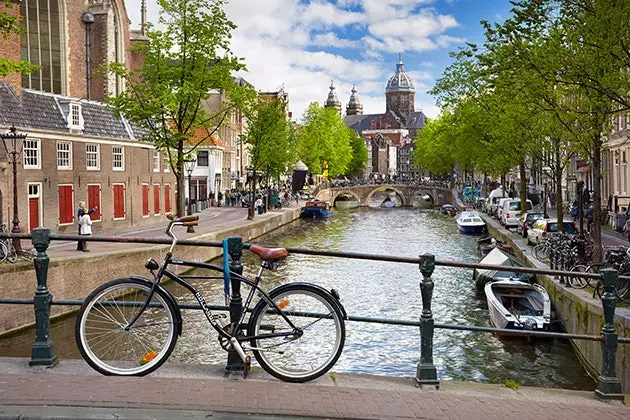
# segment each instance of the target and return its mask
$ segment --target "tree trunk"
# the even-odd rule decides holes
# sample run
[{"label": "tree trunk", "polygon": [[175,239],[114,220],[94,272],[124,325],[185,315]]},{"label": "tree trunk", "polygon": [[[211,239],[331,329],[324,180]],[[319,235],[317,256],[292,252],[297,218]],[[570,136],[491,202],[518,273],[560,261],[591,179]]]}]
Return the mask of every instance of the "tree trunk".
[{"label": "tree trunk", "polygon": [[601,137],[598,132],[593,138],[592,157],[593,197],[593,219],[591,225],[591,234],[593,241],[593,261],[597,263],[602,262],[602,253],[601,230],[602,225],[601,198]]},{"label": "tree trunk", "polygon": [[177,155],[177,159],[176,166],[177,170],[175,174],[178,194],[177,211],[178,217],[182,217],[186,215],[185,202],[185,195],[184,168],[184,164],[183,141],[178,146]]},{"label": "tree trunk", "polygon": [[525,163],[526,162],[522,161],[519,166],[520,186],[520,206],[521,214],[526,213],[527,209],[526,203],[527,197],[527,189],[526,172]]},{"label": "tree trunk", "polygon": [[257,174],[255,170],[253,170],[252,181],[252,194],[251,199],[249,204],[248,219],[249,220],[253,220],[255,216],[255,205],[254,205],[256,198],[256,180]]},{"label": "tree trunk", "polygon": [[[554,171],[556,190],[556,212],[558,220],[563,220],[564,214],[562,190],[562,184],[563,166],[561,160],[560,142],[558,139],[554,144],[554,157],[555,163],[553,167]],[[560,232],[563,232],[563,223],[559,223],[558,227]]]}]

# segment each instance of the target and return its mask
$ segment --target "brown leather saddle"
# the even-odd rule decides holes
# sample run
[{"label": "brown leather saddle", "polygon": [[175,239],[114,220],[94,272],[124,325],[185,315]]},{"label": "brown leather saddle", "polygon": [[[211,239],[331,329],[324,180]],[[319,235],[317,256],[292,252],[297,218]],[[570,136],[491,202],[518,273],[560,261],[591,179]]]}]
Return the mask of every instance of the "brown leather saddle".
[{"label": "brown leather saddle", "polygon": [[253,245],[248,249],[252,252],[256,254],[264,261],[277,261],[286,258],[289,254],[288,250],[284,248],[270,248],[259,245]]}]

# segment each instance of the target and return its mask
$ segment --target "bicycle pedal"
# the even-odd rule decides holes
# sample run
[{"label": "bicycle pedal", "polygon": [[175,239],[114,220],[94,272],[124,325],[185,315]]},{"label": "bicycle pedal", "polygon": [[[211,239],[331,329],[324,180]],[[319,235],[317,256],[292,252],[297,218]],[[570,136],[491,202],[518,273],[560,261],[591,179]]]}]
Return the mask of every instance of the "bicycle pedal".
[{"label": "bicycle pedal", "polygon": [[249,355],[247,355],[244,362],[243,378],[246,378],[251,368],[251,356]]}]

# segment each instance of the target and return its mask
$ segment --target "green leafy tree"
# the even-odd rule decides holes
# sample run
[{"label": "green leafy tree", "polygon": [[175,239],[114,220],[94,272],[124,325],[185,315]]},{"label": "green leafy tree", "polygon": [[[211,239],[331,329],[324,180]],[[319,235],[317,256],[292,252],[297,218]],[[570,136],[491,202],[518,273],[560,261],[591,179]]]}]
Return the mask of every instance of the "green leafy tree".
[{"label": "green leafy tree", "polygon": [[[19,36],[23,31],[20,26],[19,17],[9,12],[17,5],[8,0],[2,0],[2,4],[4,5],[6,11],[0,11],[0,36],[6,39],[12,36]],[[20,73],[29,74],[39,69],[40,67],[29,63],[28,61],[22,60],[16,61],[10,60],[4,57],[0,56],[0,77],[4,77],[12,73],[18,72]]]},{"label": "green leafy tree", "polygon": [[303,117],[303,124],[297,132],[297,155],[308,167],[311,173],[322,173],[326,169],[330,178],[345,173],[348,165],[352,159],[352,149],[347,129],[340,115],[335,109],[322,107],[313,101],[305,111]]},{"label": "green leafy tree", "polygon": [[363,138],[359,137],[355,131],[347,127],[347,133],[352,151],[352,159],[348,165],[345,172],[348,175],[360,176],[362,174],[368,159],[368,152]]},{"label": "green leafy tree", "polygon": [[[127,71],[123,64],[115,63],[109,66],[109,71],[126,79],[126,91],[118,96],[108,98],[107,102],[118,112],[148,132],[143,140],[153,143],[157,149],[166,154],[172,170],[177,178],[177,191],[183,191],[185,173],[183,169],[184,162],[197,146],[212,136],[235,109],[245,109],[255,94],[251,87],[239,85],[233,76],[233,72],[245,69],[240,59],[234,56],[230,50],[231,31],[236,27],[226,16],[223,10],[225,0],[157,0],[161,9],[159,23],[163,30],[149,26],[147,33],[148,42],[137,46],[144,57],[144,66],[136,71]],[[218,91],[225,99],[219,107],[204,106],[204,102]],[[178,213],[184,215],[184,194],[179,194]],[[199,139],[198,133],[204,133]]]},{"label": "green leafy tree", "polygon": [[[293,133],[290,123],[286,117],[286,103],[280,98],[269,100],[262,98],[253,103],[247,112],[248,122],[248,131],[243,140],[249,148],[251,169],[253,173],[252,187],[254,196],[256,196],[256,181],[259,173],[263,173],[265,177],[276,177],[286,172],[287,166],[293,159]],[[253,218],[254,212],[254,200],[251,200],[249,218]]]}]

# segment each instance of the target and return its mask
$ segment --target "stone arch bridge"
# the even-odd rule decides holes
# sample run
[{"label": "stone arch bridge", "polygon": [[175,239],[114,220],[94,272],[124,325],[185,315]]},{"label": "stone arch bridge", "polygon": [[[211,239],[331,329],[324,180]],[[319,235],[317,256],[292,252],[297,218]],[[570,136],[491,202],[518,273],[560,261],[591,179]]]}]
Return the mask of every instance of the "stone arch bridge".
[{"label": "stone arch bridge", "polygon": [[415,200],[423,200],[428,201],[434,205],[452,204],[453,200],[452,189],[435,186],[416,184],[372,184],[368,185],[362,185],[345,187],[325,188],[318,191],[316,198],[321,200],[328,201],[334,206],[335,202],[339,197],[344,196],[357,201],[360,206],[369,206],[373,195],[377,193],[395,193],[400,199],[403,206],[412,206]]}]

